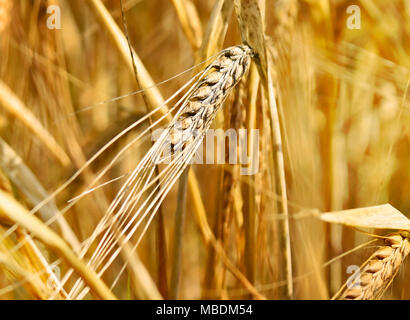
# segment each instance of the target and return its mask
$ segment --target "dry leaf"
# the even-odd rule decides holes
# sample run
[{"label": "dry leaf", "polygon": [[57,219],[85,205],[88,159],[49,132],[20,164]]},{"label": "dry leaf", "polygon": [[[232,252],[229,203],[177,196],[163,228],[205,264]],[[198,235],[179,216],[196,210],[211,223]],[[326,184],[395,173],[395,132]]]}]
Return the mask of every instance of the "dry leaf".
[{"label": "dry leaf", "polygon": [[264,17],[262,16],[264,9],[257,0],[235,0],[235,9],[237,16],[241,33],[242,41],[247,42],[254,51],[256,55],[255,59],[259,61],[261,70],[265,78],[266,76],[266,54],[264,32]]},{"label": "dry leaf", "polygon": [[346,210],[324,213],[320,215],[320,220],[332,223],[338,223],[355,227],[359,227],[381,229],[387,229],[410,230],[410,220],[399,211],[389,204],[382,205]]}]

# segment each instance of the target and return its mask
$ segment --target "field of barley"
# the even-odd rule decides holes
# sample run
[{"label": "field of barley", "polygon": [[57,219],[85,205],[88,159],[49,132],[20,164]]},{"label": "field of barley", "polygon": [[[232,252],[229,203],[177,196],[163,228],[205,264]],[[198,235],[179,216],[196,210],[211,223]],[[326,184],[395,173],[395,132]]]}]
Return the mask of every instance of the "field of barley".
[{"label": "field of barley", "polygon": [[122,299],[297,299],[410,300],[410,267],[406,261],[410,249],[410,2],[405,0],[115,0],[0,0],[0,300]]}]

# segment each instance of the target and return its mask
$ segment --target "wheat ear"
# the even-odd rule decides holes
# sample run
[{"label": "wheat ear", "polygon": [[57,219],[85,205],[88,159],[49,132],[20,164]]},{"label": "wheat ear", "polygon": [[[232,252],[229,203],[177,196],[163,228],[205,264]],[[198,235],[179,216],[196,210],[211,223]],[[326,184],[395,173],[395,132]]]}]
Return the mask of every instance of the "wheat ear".
[{"label": "wheat ear", "polygon": [[410,251],[409,233],[403,232],[386,237],[385,242],[385,246],[380,247],[364,264],[360,269],[360,277],[355,278],[361,281],[350,288],[348,287],[344,290],[339,299],[348,300],[373,300],[380,299],[393,280],[403,262]]},{"label": "wheat ear", "polygon": [[[249,68],[252,51],[248,46],[241,45],[228,48],[221,51],[213,62],[205,69],[200,78],[188,91],[183,99],[179,110],[170,124],[144,157],[127,180],[110,206],[105,217],[96,229],[98,233],[105,231],[102,239],[93,253],[88,264],[102,275],[119,253],[120,248],[115,249],[116,244],[121,247],[122,242],[130,239],[145,219],[146,223],[140,235],[137,244],[147,229],[154,216],[156,211],[170,189],[188,164],[199,147],[217,112],[233,87],[237,84],[246,73]],[[161,160],[164,155],[168,155],[172,159],[158,175],[153,174],[157,163]],[[70,296],[76,296],[81,286],[79,281],[73,288]],[[94,234],[94,240],[98,234]]]}]

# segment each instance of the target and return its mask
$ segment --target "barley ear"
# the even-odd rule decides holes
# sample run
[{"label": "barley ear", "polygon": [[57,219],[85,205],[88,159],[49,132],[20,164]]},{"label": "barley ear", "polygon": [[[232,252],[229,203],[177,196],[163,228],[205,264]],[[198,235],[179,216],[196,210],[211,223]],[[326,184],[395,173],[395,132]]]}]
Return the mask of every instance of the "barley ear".
[{"label": "barley ear", "polygon": [[360,272],[358,278],[359,281],[351,286],[346,286],[346,288],[338,299],[345,300],[373,300],[380,299],[392,282],[399,270],[403,262],[410,251],[410,243],[409,238],[410,234],[407,232],[402,232],[400,233],[393,234],[385,238],[385,246],[380,247],[364,264],[360,269]]}]

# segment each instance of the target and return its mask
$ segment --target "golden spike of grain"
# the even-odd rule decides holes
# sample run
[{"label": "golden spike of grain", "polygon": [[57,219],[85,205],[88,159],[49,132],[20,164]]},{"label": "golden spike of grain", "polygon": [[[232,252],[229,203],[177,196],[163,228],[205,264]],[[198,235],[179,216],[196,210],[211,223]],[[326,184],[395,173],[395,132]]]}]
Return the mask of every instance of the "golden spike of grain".
[{"label": "golden spike of grain", "polygon": [[[90,265],[93,269],[102,273],[106,270],[119,253],[114,244],[119,243],[117,234],[125,239],[120,242],[126,242],[133,236],[143,221],[148,220],[140,237],[144,234],[155,213],[172,185],[181,174],[192,158],[199,146],[217,112],[233,87],[239,82],[249,69],[252,51],[248,46],[240,45],[222,50],[215,59],[205,70],[201,77],[189,90],[185,96],[182,106],[166,130],[166,134],[159,138],[138,165],[108,209],[107,218],[102,220],[95,230],[106,230],[102,240],[90,258]],[[175,158],[167,166],[159,175],[152,177],[152,173],[159,158],[170,151]],[[76,296],[82,287],[80,280],[69,295]],[[152,191],[151,186],[156,185],[160,180],[161,190],[157,187]],[[143,195],[147,195],[147,199],[152,199],[148,205]],[[108,256],[110,261],[102,265]],[[161,177],[166,181],[161,181]]]},{"label": "golden spike of grain", "polygon": [[168,128],[171,134],[171,150],[176,151],[185,149],[189,143],[193,141],[193,134],[197,133],[202,136],[209,127],[217,112],[226,98],[231,89],[238,83],[249,68],[252,51],[248,46],[242,45],[228,48],[222,51],[218,56],[207,68],[207,72],[203,78],[196,84],[186,102],[181,113],[173,123]]},{"label": "golden spike of grain", "polygon": [[354,287],[347,287],[340,296],[340,299],[351,300],[373,300],[380,299],[385,291],[389,286],[397,273],[400,267],[410,251],[410,243],[409,238],[410,234],[407,232],[401,232],[403,233],[393,234],[385,238],[385,246],[380,247],[360,269],[360,276],[356,279],[360,279],[360,283],[353,283]]}]

